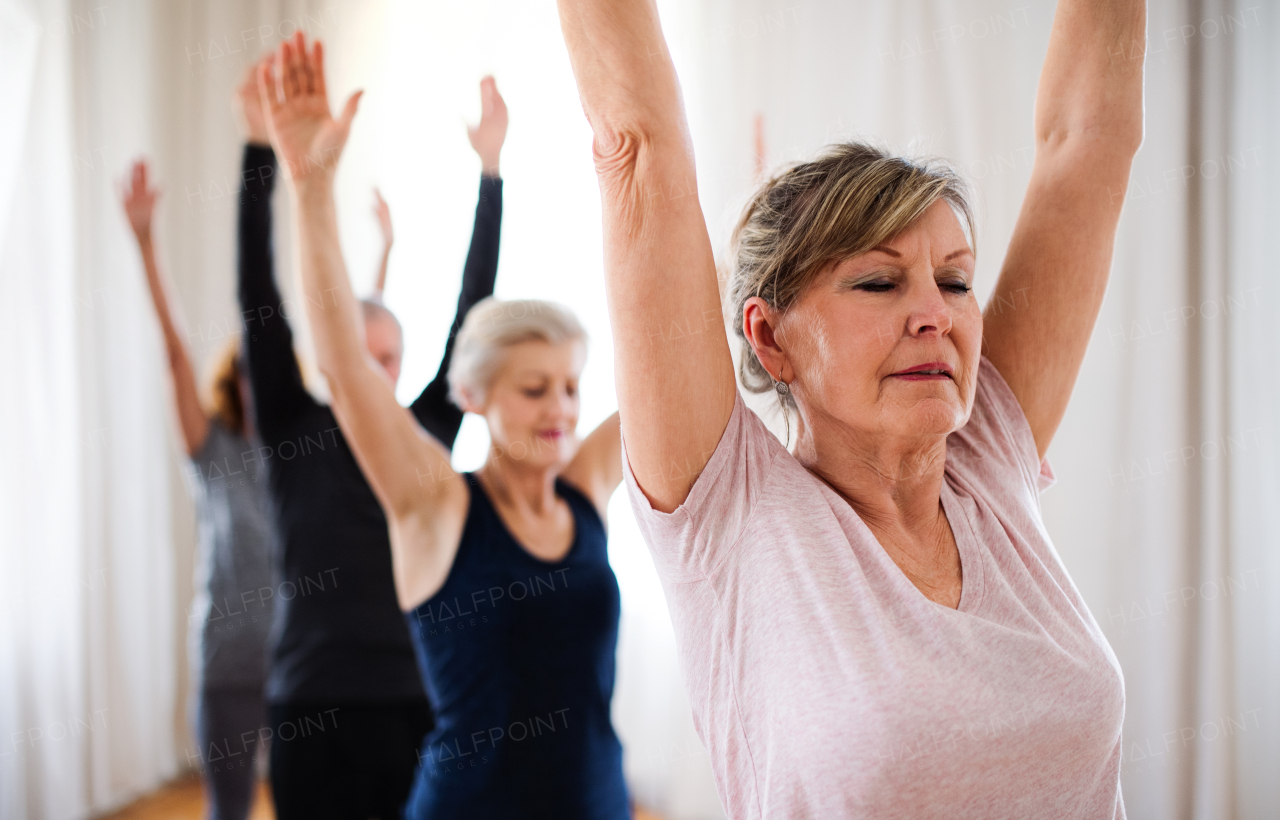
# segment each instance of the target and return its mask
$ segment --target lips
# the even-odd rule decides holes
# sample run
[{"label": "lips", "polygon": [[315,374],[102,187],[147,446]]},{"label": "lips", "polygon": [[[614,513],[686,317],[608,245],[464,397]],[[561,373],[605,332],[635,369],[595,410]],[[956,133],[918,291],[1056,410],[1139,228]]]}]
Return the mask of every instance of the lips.
[{"label": "lips", "polygon": [[952,368],[944,362],[929,362],[890,374],[891,376],[912,379],[912,380],[953,378]]}]

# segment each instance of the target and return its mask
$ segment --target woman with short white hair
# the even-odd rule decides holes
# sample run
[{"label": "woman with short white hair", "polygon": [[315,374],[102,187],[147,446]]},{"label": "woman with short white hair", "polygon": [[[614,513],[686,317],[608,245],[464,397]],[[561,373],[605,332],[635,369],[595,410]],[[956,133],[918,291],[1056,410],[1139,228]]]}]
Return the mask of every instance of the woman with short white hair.
[{"label": "woman with short white hair", "polygon": [[335,415],[388,519],[396,593],[408,619],[437,723],[422,745],[417,779],[404,814],[409,818],[502,817],[628,818],[630,813],[621,764],[621,747],[609,719],[620,603],[617,583],[607,561],[604,520],[607,501],[622,478],[618,416],[614,414],[580,443],[576,435],[579,407],[578,383],[586,355],[586,336],[572,312],[550,302],[484,300],[472,307],[459,331],[447,380],[458,406],[485,418],[493,444],[481,469],[461,475],[451,467],[449,452],[418,426],[360,341],[360,311],[347,277],[338,240],[333,190],[335,167],[356,110],[354,95],[337,121],[329,115],[320,43],[309,51],[300,32],[259,75],[273,147],[289,169],[304,295],[309,307],[318,365],[329,381]]},{"label": "woman with short white hair", "polygon": [[[737,229],[728,299],[748,389],[773,391],[800,423],[792,452],[773,437],[740,398],[721,310],[712,250],[696,190],[695,167],[677,79],[652,0],[559,0],[562,27],[593,140],[604,214],[606,277],[615,344],[628,492],[666,590],[697,729],[708,747],[721,799],[731,818],[1121,818],[1123,680],[1115,657],[1053,548],[1041,520],[1038,491],[1053,479],[1044,455],[1064,412],[1100,306],[1131,161],[1142,140],[1142,59],[1146,11],[1141,0],[1059,0],[1037,98],[1035,160],[1027,195],[986,317],[972,292],[975,264],[967,196],[953,173],[855,143],[839,145],[763,184]],[[691,322],[705,332],[665,341],[652,330]]]}]

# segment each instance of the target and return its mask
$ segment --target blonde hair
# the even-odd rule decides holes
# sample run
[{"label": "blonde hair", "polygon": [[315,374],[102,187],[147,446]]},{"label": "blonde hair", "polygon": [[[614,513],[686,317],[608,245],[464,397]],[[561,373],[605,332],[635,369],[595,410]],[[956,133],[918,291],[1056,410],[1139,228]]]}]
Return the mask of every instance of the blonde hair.
[{"label": "blonde hair", "polygon": [[206,414],[219,421],[231,432],[243,435],[245,428],[245,406],[240,388],[241,358],[240,336],[235,336],[223,345],[214,359],[206,389]]},{"label": "blonde hair", "polygon": [[[750,297],[760,297],[775,310],[786,311],[826,264],[862,254],[897,235],[940,199],[949,203],[972,239],[975,230],[967,186],[956,173],[942,163],[906,160],[864,143],[850,142],[829,146],[816,159],[790,166],[760,186],[744,210],[732,237],[731,268],[726,300],[732,313],[733,329],[742,347],[739,375],[745,389],[758,393],[773,391],[776,382],[763,367],[744,336],[743,306]],[[785,406],[795,406],[790,392],[780,394]]]},{"label": "blonde hair", "polygon": [[553,345],[572,340],[587,342],[587,333],[571,310],[553,302],[538,300],[501,300],[489,297],[475,304],[467,314],[457,336],[447,377],[451,400],[460,407],[464,407],[464,398],[482,404],[494,377],[503,364],[507,347],[530,341],[542,341]]}]

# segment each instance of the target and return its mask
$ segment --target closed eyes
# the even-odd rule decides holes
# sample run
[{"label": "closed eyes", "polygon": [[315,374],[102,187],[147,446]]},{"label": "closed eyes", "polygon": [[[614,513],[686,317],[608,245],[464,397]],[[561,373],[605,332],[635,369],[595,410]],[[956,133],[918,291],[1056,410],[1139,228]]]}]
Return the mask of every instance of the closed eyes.
[{"label": "closed eyes", "polygon": [[[898,283],[892,280],[874,280],[867,282],[861,282],[852,286],[853,289],[871,293],[882,293],[889,292],[897,288]],[[937,283],[939,288],[956,294],[968,294],[972,288],[962,280],[950,280]]]}]

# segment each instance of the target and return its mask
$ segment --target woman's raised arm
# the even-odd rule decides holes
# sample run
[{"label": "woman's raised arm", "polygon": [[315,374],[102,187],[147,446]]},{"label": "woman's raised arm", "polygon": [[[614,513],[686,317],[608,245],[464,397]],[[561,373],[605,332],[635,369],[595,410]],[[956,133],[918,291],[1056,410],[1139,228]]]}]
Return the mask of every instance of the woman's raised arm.
[{"label": "woman's raised arm", "polygon": [[381,301],[384,295],[390,253],[394,242],[394,232],[389,208],[376,186],[373,190],[375,200],[373,211],[378,221],[383,240],[383,248],[371,295],[374,300]]},{"label": "woman's raised arm", "polygon": [[1143,136],[1143,58],[1145,50],[1145,0],[1059,0],[1038,90],[1035,117],[1036,153],[1031,178],[997,285],[984,317],[984,351],[1017,396],[1043,457],[1066,409],[1103,298],[1110,269],[1114,240],[1132,163]]},{"label": "woman's raised arm", "polygon": [[133,164],[130,178],[121,191],[121,199],[142,256],[149,291],[161,328],[171,375],[171,383],[187,456],[194,457],[200,450],[208,435],[209,421],[200,403],[194,370],[181,328],[183,322],[181,311],[171,293],[171,288],[157,261],[152,234],[154,207],[159,193],[148,181],[148,167],[145,161],[139,160]]},{"label": "woman's raised arm", "polygon": [[606,512],[610,498],[622,479],[619,414],[615,412],[596,427],[583,441],[576,455],[561,475],[591,500],[602,520],[607,520]]},{"label": "woman's raised arm", "polygon": [[594,133],[593,146],[603,205],[604,263],[614,343],[621,428],[631,469],[654,508],[669,512],[681,504],[720,440],[734,405],[736,382],[722,315],[712,250],[698,198],[694,161],[677,79],[653,0],[559,0],[560,19],[584,110]]},{"label": "woman's raised arm", "polygon": [[392,385],[365,348],[358,304],[350,286],[339,242],[333,184],[336,166],[356,111],[359,94],[351,96],[337,121],[330,115],[320,42],[308,53],[302,33],[282,44],[275,62],[260,69],[259,82],[272,142],[285,173],[292,198],[303,296],[311,322],[319,367],[330,383],[333,411],[363,471],[389,519],[396,590],[402,606],[415,605],[439,587],[453,561],[452,551],[440,546],[458,543],[469,497],[463,479],[450,468],[448,453],[419,427],[408,410],[397,403]]}]

